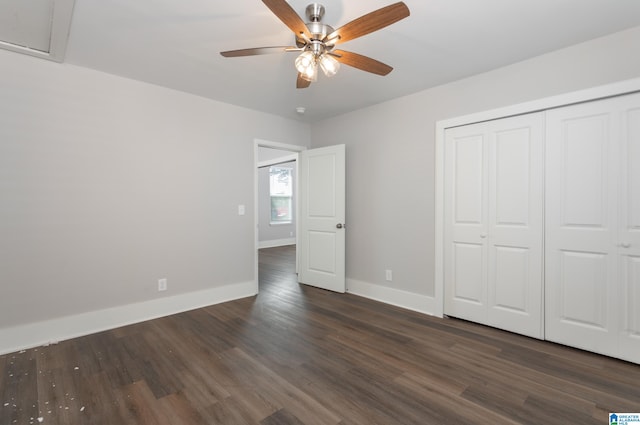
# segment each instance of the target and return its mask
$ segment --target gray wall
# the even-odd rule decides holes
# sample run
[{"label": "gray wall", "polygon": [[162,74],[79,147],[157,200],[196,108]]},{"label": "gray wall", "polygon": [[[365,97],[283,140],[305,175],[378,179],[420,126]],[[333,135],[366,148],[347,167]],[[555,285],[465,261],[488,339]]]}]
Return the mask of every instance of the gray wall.
[{"label": "gray wall", "polygon": [[293,214],[293,220],[291,224],[280,224],[270,225],[271,218],[270,201],[269,166],[259,168],[258,173],[259,196],[258,207],[259,222],[259,242],[260,246],[278,246],[284,244],[281,242],[295,243],[296,227],[295,202],[296,180],[295,167],[295,163],[279,164],[278,167],[288,168],[292,168],[293,186],[294,194],[292,198]]},{"label": "gray wall", "polygon": [[[506,67],[313,124],[311,128],[312,148],[345,143],[347,156],[347,278],[428,296],[434,296],[434,247],[435,185],[434,171],[435,127],[436,121],[627,79],[640,77],[640,26],[626,31],[561,50]],[[393,283],[385,282],[384,269],[393,269]],[[340,128],[327,138],[326,128]]]},{"label": "gray wall", "polygon": [[[119,306],[254,279],[254,138],[289,144],[321,146],[343,143],[347,145],[347,278],[419,294],[434,295],[434,124],[437,120],[640,76],[640,27],[624,32],[396,100],[320,122],[312,126],[85,69],[0,51],[0,316],[0,328]],[[168,277],[169,289],[165,294],[156,292],[157,278]],[[394,269],[394,284],[383,281],[386,268]],[[238,204],[246,205],[246,216],[237,215]],[[327,139],[325,128],[341,128]]]},{"label": "gray wall", "polygon": [[[308,145],[310,130],[305,124],[66,64],[60,64],[0,50],[0,279],[0,328],[56,318],[242,282],[254,280],[254,138],[289,144]],[[168,278],[168,292],[157,293],[157,279]],[[247,215],[238,215],[239,204],[245,204]]]}]

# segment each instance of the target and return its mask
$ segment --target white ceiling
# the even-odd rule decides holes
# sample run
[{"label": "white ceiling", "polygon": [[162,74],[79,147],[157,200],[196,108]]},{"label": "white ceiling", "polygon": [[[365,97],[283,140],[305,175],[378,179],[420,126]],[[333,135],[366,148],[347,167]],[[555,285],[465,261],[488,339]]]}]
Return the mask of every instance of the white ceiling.
[{"label": "white ceiling", "polygon": [[[222,58],[220,51],[253,47],[293,45],[293,33],[259,0],[76,0],[65,62],[87,67],[286,117],[312,121],[343,113],[499,67],[621,30],[640,25],[640,0],[405,0],[412,16],[382,30],[340,45],[342,49],[364,54],[393,66],[395,70],[385,78],[345,66],[331,80],[320,74],[318,82],[305,90],[296,89],[295,53],[288,53],[238,58]],[[389,4],[395,0],[369,0],[365,1],[323,0],[326,11],[324,22],[336,28],[362,15]],[[289,0],[290,4],[302,17],[309,0]],[[295,113],[298,105],[307,108],[304,117]]]}]

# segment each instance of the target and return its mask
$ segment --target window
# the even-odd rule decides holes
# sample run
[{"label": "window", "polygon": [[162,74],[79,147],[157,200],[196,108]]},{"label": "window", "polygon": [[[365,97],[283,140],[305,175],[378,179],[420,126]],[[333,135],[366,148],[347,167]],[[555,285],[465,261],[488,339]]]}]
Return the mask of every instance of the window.
[{"label": "window", "polygon": [[270,184],[271,224],[292,223],[292,169],[290,168],[272,166],[270,169]]}]

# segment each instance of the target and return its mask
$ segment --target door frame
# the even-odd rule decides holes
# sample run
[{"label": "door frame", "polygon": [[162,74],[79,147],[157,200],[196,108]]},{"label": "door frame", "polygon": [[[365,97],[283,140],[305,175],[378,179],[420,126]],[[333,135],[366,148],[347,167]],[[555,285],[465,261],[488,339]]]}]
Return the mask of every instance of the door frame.
[{"label": "door frame", "polygon": [[608,97],[640,92],[640,77],[628,80],[572,92],[559,95],[472,114],[443,120],[436,122],[435,130],[436,134],[435,152],[435,256],[434,291],[434,307],[433,314],[438,317],[444,317],[444,218],[445,154],[445,130],[450,128],[513,116],[542,111],[563,106],[591,101]]},{"label": "door frame", "polygon": [[[259,258],[258,254],[259,246],[259,190],[258,169],[259,163],[258,156],[260,147],[263,147],[285,151],[289,151],[296,156],[296,180],[298,175],[299,152],[309,149],[305,146],[293,145],[259,139],[254,139],[254,276],[255,294],[259,294],[259,267],[258,262]],[[295,199],[294,212],[296,219],[296,246],[297,244],[299,229],[299,193],[299,185],[295,183]],[[298,269],[298,253],[296,249],[296,273]]]}]

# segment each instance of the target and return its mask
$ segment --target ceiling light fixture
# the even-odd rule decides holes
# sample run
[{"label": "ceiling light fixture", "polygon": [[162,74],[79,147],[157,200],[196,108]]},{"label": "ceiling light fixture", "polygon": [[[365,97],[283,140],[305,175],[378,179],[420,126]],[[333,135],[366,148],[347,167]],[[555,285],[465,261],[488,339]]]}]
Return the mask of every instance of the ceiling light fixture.
[{"label": "ceiling light fixture", "polygon": [[319,60],[320,66],[324,73],[328,77],[332,77],[338,72],[340,68],[340,64],[336,58],[327,53],[321,55]]},{"label": "ceiling light fixture", "polygon": [[305,80],[313,82],[317,81],[317,59],[315,55],[312,51],[308,50],[298,56],[295,61],[295,66],[298,71]]},{"label": "ceiling light fixture", "polygon": [[383,76],[391,72],[393,68],[388,65],[369,57],[335,48],[339,44],[355,39],[386,27],[409,16],[410,12],[405,3],[401,1],[376,10],[351,21],[337,29],[321,22],[326,9],[321,4],[313,3],[307,6],[306,15],[308,19],[306,24],[286,0],[261,0],[295,35],[295,46],[274,46],[224,51],[220,54],[225,57],[234,57],[258,55],[282,52],[301,52],[295,60],[295,66],[298,71],[296,82],[296,88],[303,89],[309,87],[311,82],[317,81],[319,67],[328,78],[334,75],[339,71],[341,63],[364,71]]},{"label": "ceiling light fixture", "polygon": [[308,41],[304,51],[295,59],[295,66],[302,78],[308,81],[315,82],[317,79],[318,68],[319,66],[327,77],[331,77],[338,72],[340,65],[336,58],[333,57],[330,52],[331,48],[320,40],[316,39],[312,39]]},{"label": "ceiling light fixture", "polygon": [[327,77],[331,77],[337,74],[340,68],[340,63],[334,57],[327,53],[317,53],[310,50],[306,50],[295,59],[295,67],[302,77],[308,81],[314,82],[317,81],[317,70],[319,66]]},{"label": "ceiling light fixture", "polygon": [[316,82],[319,66],[327,77],[332,77],[338,72],[340,65],[337,59],[331,55],[330,51],[334,48],[335,42],[333,37],[330,41],[325,39],[331,34],[336,31],[333,28],[320,22],[325,12],[324,7],[316,3],[312,3],[307,7],[306,12],[307,16],[310,21],[305,25],[309,30],[310,34],[300,33],[298,41],[299,45],[304,51],[295,59],[295,65],[301,77],[306,80],[312,82]]}]

